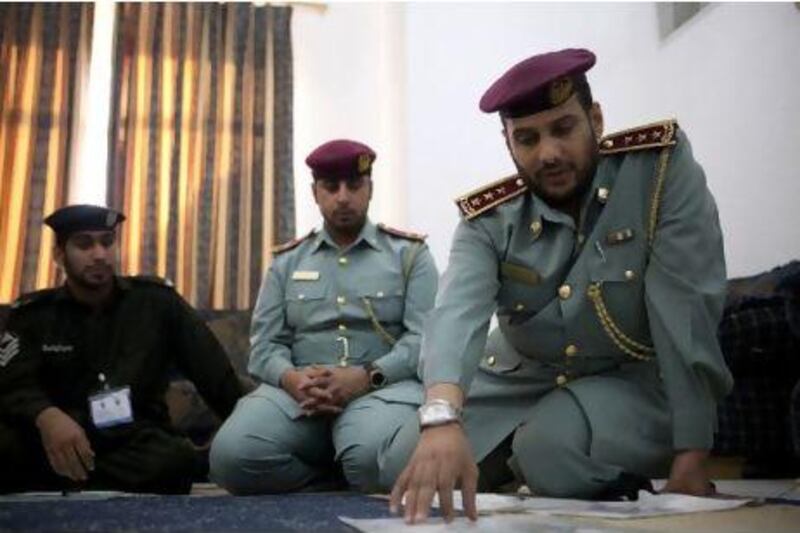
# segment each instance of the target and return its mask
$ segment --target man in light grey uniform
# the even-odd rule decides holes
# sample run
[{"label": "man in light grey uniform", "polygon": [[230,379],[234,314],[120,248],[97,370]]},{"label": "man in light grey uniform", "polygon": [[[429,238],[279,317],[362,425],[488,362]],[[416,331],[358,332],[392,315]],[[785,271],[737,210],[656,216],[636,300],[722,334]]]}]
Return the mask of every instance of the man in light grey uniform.
[{"label": "man in light grey uniform", "polygon": [[[584,75],[596,60],[591,51],[570,49],[531,57],[510,69],[482,96],[481,110],[500,113],[507,144],[519,173],[457,199],[463,218],[456,231],[436,307],[426,325],[421,355],[427,398],[417,421],[408,421],[381,458],[383,482],[395,483],[390,506],[395,512],[405,494],[405,517],[410,523],[426,519],[433,495],[438,492],[446,518],[452,517],[452,490],[460,482],[468,517],[476,518],[475,497],[479,473],[481,490],[492,490],[509,481],[525,482],[537,495],[611,499],[633,496],[655,476],[669,476],[667,491],[706,495],[713,490],[703,466],[714,434],[716,404],[733,385],[716,340],[726,281],[722,238],[715,204],[686,137],[673,120],[652,124],[602,138],[603,116]],[[496,310],[500,327],[487,336],[490,318]]]},{"label": "man in light grey uniform", "polygon": [[406,420],[415,420],[415,410],[422,400],[422,387],[416,377],[422,323],[433,304],[438,276],[433,259],[422,236],[371,223],[366,214],[372,194],[371,171],[375,154],[367,145],[347,140],[334,140],[315,149],[306,160],[314,176],[312,190],[324,220],[324,229],[278,247],[253,312],[249,372],[263,383],[240,402],[213,440],[210,456],[211,479],[235,494],[286,492],[331,483],[339,466],[350,486],[360,491],[378,491],[377,452]]}]

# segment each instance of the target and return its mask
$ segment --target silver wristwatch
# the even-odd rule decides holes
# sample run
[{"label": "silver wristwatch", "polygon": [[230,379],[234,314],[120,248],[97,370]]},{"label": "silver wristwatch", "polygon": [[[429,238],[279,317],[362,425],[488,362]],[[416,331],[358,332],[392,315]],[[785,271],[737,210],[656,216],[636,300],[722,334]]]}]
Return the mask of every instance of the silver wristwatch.
[{"label": "silver wristwatch", "polygon": [[421,429],[429,427],[439,426],[451,423],[461,423],[461,410],[444,399],[434,399],[428,401],[419,407],[418,412],[419,423]]}]

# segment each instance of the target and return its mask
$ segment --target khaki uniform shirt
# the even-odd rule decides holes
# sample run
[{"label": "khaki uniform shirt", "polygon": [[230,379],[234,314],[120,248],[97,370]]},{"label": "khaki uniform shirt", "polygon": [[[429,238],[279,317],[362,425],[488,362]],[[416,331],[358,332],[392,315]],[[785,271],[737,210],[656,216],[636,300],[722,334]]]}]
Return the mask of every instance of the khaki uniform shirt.
[{"label": "khaki uniform shirt", "polygon": [[[610,376],[647,382],[633,400],[642,404],[642,419],[671,420],[673,449],[711,448],[717,403],[731,388],[732,382],[715,337],[723,303],[726,281],[722,236],[716,206],[687,139],[672,121],[620,133],[604,140],[601,159],[577,221],[541,201],[517,176],[499,181],[458,200],[464,216],[454,235],[448,268],[443,277],[435,309],[427,322],[421,354],[425,385],[454,382],[467,391],[474,382],[467,404],[475,397],[495,399],[476,447],[479,456],[496,444],[491,436],[494,425],[501,438],[522,421],[526,410],[543,392],[566,386],[576,394],[590,418],[614,420],[614,406],[593,395],[590,376]],[[490,318],[496,310],[499,326],[485,350]]]},{"label": "khaki uniform shirt", "polygon": [[[276,256],[262,285],[253,315],[249,372],[265,383],[279,388],[281,375],[288,369],[313,365],[365,365],[371,362],[382,371],[390,384],[410,379],[409,397],[417,401],[422,396],[416,375],[423,323],[434,302],[438,276],[432,256],[421,237],[396,231],[367,221],[356,241],[345,249],[340,249],[324,229],[294,243],[292,248],[281,252]],[[395,392],[404,388],[392,387]]]}]

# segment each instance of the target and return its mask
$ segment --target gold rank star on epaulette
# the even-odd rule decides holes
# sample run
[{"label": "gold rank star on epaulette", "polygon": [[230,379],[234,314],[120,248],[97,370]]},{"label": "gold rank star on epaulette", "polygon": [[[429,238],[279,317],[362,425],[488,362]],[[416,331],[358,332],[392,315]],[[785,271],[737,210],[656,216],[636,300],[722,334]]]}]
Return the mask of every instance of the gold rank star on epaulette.
[{"label": "gold rank star on epaulette", "polygon": [[380,230],[391,235],[402,238],[410,240],[422,242],[427,238],[427,235],[411,232],[406,231],[394,228],[382,223],[378,223],[377,226]]},{"label": "gold rank star on epaulette", "polygon": [[600,154],[609,154],[669,146],[674,145],[678,127],[677,120],[671,119],[617,132],[604,137],[600,142]]},{"label": "gold rank star on epaulette", "polygon": [[312,229],[309,233],[305,235],[275,246],[271,249],[274,256],[292,249],[299,245],[302,242],[313,235],[316,232]]},{"label": "gold rank star on epaulette", "polygon": [[513,175],[491,183],[485,186],[460,197],[455,200],[458,207],[465,219],[469,220],[524,193],[528,188],[526,181],[521,177],[517,175]]}]

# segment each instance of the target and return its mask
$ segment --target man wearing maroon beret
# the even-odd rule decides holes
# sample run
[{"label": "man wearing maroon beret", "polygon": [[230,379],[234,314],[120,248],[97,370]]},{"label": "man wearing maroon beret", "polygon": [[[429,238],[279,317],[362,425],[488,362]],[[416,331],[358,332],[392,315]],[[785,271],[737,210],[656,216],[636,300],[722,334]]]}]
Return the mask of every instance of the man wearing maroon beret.
[{"label": "man wearing maroon beret", "polygon": [[211,478],[234,494],[272,493],[335,486],[339,467],[350,487],[364,491],[379,491],[378,480],[378,451],[406,420],[415,420],[415,411],[422,399],[422,388],[416,376],[423,321],[433,304],[438,276],[433,259],[421,236],[374,224],[366,216],[372,192],[371,171],[376,152],[362,143],[345,139],[328,142],[314,150],[306,160],[314,177],[312,192],[325,222],[322,230],[279,246],[261,289],[253,314],[249,371],[262,384],[239,403],[214,440],[210,454]]},{"label": "man wearing maroon beret", "polygon": [[[467,517],[476,519],[475,492],[521,482],[537,495],[593,499],[636,498],[639,489],[651,488],[650,477],[669,477],[665,490],[702,496],[714,492],[703,466],[714,435],[716,404],[733,385],[716,340],[726,281],[722,237],[716,207],[687,138],[675,121],[658,122],[603,137],[603,113],[593,98],[585,74],[596,62],[589,50],[569,49],[532,57],[512,67],[486,91],[479,105],[483,112],[499,112],[508,149],[519,172],[456,199],[463,218],[454,235],[448,268],[442,279],[436,307],[426,324],[421,355],[427,402],[419,409],[419,422],[404,425],[382,458],[384,483],[395,481],[390,507],[396,512],[404,495],[407,522],[423,521],[437,492],[446,519],[452,519],[452,490],[460,485]],[[491,316],[496,312],[499,327],[487,335]]]}]

